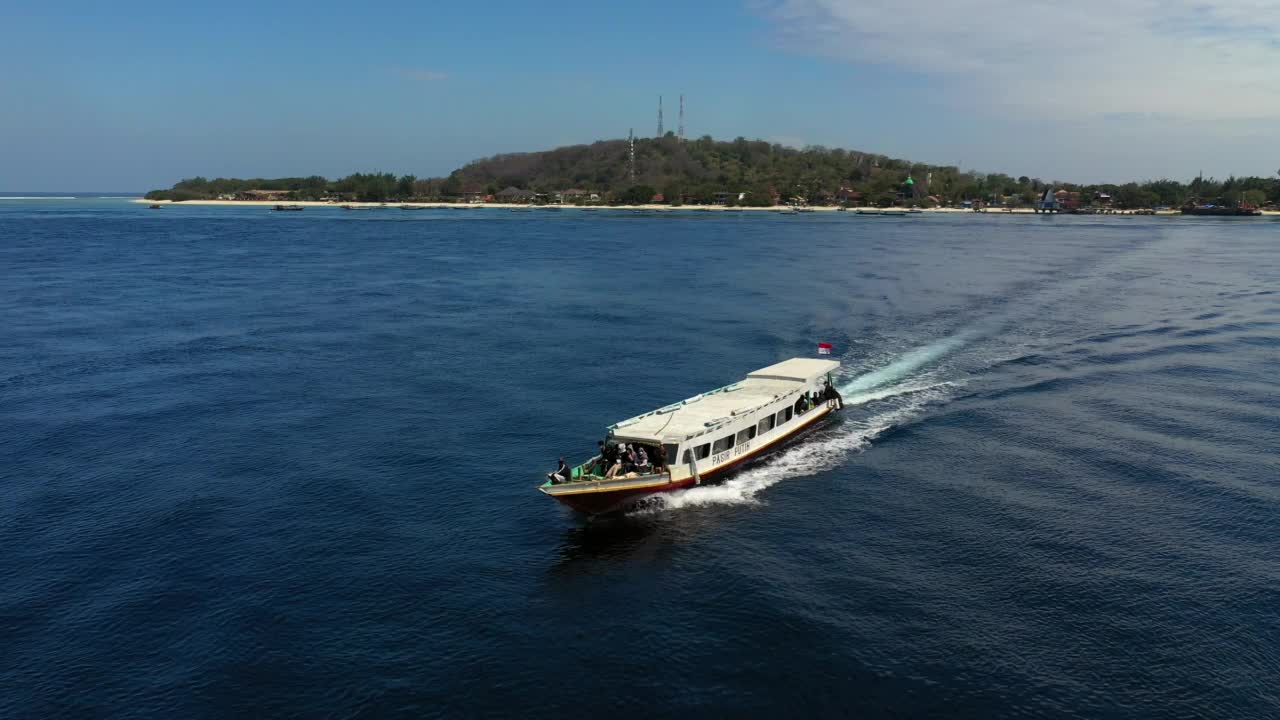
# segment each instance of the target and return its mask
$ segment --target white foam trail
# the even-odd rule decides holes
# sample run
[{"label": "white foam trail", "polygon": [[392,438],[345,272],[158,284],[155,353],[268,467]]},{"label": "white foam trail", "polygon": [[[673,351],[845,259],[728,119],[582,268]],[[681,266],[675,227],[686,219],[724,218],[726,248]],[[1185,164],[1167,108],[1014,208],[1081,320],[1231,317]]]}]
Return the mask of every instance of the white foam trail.
[{"label": "white foam trail", "polygon": [[965,332],[944,339],[932,344],[907,353],[883,368],[857,377],[838,388],[842,394],[849,395],[878,388],[890,384],[907,376],[919,369],[944,357],[972,339],[973,333]]},{"label": "white foam trail", "polygon": [[840,386],[846,407],[855,407],[896,397],[906,398],[902,404],[866,419],[847,421],[830,433],[823,432],[772,458],[764,464],[740,473],[721,484],[702,486],[657,496],[634,512],[643,514],[683,508],[720,504],[756,504],[758,493],[785,479],[810,475],[838,466],[850,453],[863,450],[884,431],[919,414],[927,404],[945,398],[953,382],[921,383],[919,377],[912,384],[898,382],[937,362],[971,340],[976,333],[964,332],[907,353],[880,369],[859,376]]},{"label": "white foam trail", "polygon": [[728,504],[756,504],[760,492],[784,480],[812,475],[838,466],[852,453],[864,450],[877,437],[890,428],[917,415],[927,404],[944,397],[946,382],[934,386],[900,391],[894,394],[915,393],[907,404],[859,422],[846,422],[829,435],[819,434],[783,452],[760,466],[744,471],[720,484],[701,486],[657,496],[634,513],[649,514],[684,508]]}]

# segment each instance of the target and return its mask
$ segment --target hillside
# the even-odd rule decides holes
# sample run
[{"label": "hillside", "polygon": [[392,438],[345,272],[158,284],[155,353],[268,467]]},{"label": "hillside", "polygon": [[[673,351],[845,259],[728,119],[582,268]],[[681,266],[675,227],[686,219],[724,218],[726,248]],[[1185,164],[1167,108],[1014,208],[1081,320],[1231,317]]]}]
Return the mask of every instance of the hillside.
[{"label": "hillside", "polygon": [[[661,193],[665,202],[710,203],[726,199],[762,206],[798,198],[814,203],[841,201],[883,205],[897,201],[923,205],[979,199],[997,204],[1030,205],[1047,185],[1038,178],[961,171],[953,166],[932,166],[865,152],[817,147],[798,149],[756,140],[715,141],[708,136],[683,142],[669,133],[664,137],[635,140],[634,180],[628,140],[607,140],[537,152],[498,155],[468,163],[445,178],[422,179],[385,173],[356,173],[334,181],[321,177],[266,179],[191,178],[146,195],[152,199],[190,200],[220,198],[252,199],[253,191],[274,199],[391,200],[472,200],[506,191],[507,198],[529,199],[536,193],[550,199],[570,188],[597,194],[602,202],[643,203]],[[1243,200],[1252,204],[1280,203],[1280,181],[1275,178],[1230,178],[1224,181],[1200,178],[1186,184],[1172,180],[1093,185],[1055,182],[1047,184],[1074,192],[1073,202],[1087,205],[1099,198],[1120,207],[1176,206],[1193,199],[1231,203]],[[909,176],[913,181],[905,197],[901,195]]]},{"label": "hillside", "polygon": [[931,172],[937,189],[958,187],[960,175],[955,168],[933,167],[873,154],[817,147],[800,150],[758,140],[715,141],[708,137],[682,142],[670,134],[661,138],[648,138],[635,140],[635,179],[630,178],[629,143],[625,140],[609,140],[540,152],[499,155],[470,163],[451,174],[450,186],[480,188],[488,192],[510,187],[550,192],[573,188],[602,192],[621,192],[636,184],[652,188],[667,198],[683,197],[690,202],[710,202],[717,192],[749,193],[751,197],[763,199],[775,194],[811,198],[834,194],[842,188],[856,188],[868,196],[896,192],[911,171],[922,181]]}]

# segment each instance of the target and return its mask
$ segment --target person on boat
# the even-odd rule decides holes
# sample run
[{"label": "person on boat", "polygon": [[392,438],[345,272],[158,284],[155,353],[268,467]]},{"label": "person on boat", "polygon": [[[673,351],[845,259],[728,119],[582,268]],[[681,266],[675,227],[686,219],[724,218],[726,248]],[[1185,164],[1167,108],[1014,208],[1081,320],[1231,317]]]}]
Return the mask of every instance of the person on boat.
[{"label": "person on boat", "polygon": [[633,443],[627,447],[627,450],[625,455],[624,470],[629,473],[634,471],[638,464],[638,458],[636,452],[635,444]]},{"label": "person on boat", "polygon": [[841,395],[830,382],[830,380],[824,381],[824,390],[823,394],[824,400],[835,402],[835,408],[840,410],[843,406],[843,400]]},{"label": "person on boat", "polygon": [[571,477],[573,473],[565,461],[564,457],[560,457],[557,469],[552,473],[548,473],[547,478],[554,484],[559,484],[567,482]]},{"label": "person on boat", "polygon": [[622,469],[622,461],[620,457],[615,457],[609,467],[604,477],[606,480],[611,479],[618,475]]},{"label": "person on boat", "polygon": [[598,457],[597,474],[602,474],[607,470],[608,464],[608,459],[609,451],[604,441],[600,440],[598,443]]},{"label": "person on boat", "polygon": [[640,445],[638,452],[636,454],[636,470],[642,472],[648,469],[649,461],[645,447]]},{"label": "person on boat", "polygon": [[654,458],[654,471],[660,473],[665,471],[667,466],[667,460],[665,448],[663,445],[659,444],[655,449]]}]

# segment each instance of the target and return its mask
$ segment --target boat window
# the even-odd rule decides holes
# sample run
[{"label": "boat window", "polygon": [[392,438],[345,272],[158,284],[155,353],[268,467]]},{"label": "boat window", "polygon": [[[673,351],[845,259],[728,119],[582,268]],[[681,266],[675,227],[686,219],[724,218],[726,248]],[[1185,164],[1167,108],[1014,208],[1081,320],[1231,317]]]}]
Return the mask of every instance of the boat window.
[{"label": "boat window", "polygon": [[793,408],[788,406],[776,414],[776,425],[782,425],[792,419],[793,413]]},{"label": "boat window", "polygon": [[758,433],[764,434],[774,428],[776,423],[776,417],[771,414],[769,416],[760,421],[757,426]]},{"label": "boat window", "polygon": [[756,434],[756,427],[753,425],[738,432],[736,438],[736,444],[742,444],[754,438]]},{"label": "boat window", "polygon": [[726,451],[734,446],[734,435],[729,435],[714,442],[712,449],[712,453],[717,454]]},{"label": "boat window", "polygon": [[704,459],[710,455],[710,444],[703,444],[691,450],[686,450],[684,454],[683,463],[691,463],[690,453],[693,453],[697,460]]},{"label": "boat window", "polygon": [[678,456],[678,444],[664,444],[663,448],[668,462],[673,462]]}]

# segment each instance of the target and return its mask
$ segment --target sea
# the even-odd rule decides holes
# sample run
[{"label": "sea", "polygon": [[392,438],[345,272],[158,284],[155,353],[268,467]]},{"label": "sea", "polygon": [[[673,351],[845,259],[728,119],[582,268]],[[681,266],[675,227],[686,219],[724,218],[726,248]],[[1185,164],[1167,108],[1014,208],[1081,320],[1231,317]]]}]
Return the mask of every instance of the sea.
[{"label": "sea", "polygon": [[[898,218],[831,213],[419,210],[169,206],[157,211],[106,192],[0,198],[0,718],[843,717],[884,718],[1280,718],[1280,223],[1269,219],[931,214]],[[535,490],[560,457],[583,461],[611,423],[727,383],[784,358],[815,355],[817,342],[832,343],[847,411],[812,434],[719,483],[667,495],[617,517],[585,519]]]}]

